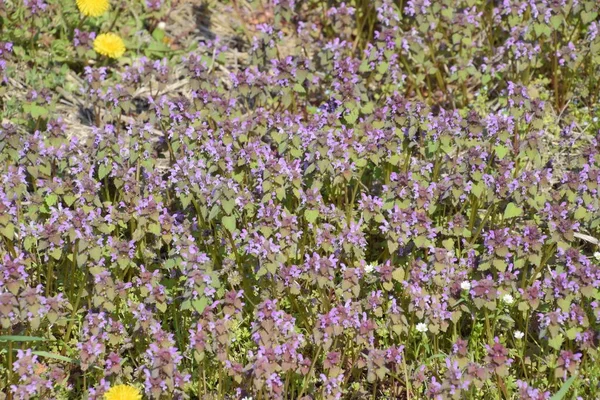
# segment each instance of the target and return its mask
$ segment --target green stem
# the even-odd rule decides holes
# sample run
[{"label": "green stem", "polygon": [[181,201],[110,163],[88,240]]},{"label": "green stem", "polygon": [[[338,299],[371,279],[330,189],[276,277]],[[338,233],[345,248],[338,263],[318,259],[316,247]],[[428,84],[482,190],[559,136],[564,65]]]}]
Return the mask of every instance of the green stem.
[{"label": "green stem", "polygon": [[109,28],[108,27],[108,32],[111,32],[115,25],[122,11],[122,7],[119,7],[115,15],[115,17],[112,22]]},{"label": "green stem", "polygon": [[[552,244],[546,255],[541,258],[540,264],[535,270],[532,275],[530,279],[531,279],[527,286],[531,286],[534,282],[536,278],[536,277],[541,271],[549,260],[554,254],[556,250],[556,244]],[[524,289],[525,287],[526,286],[521,287]]]},{"label": "green stem", "polygon": [[75,322],[75,317],[78,311],[79,306],[84,287],[85,285],[82,283],[80,286],[77,297],[75,301],[75,304],[71,313],[70,321],[65,334],[63,347],[60,353],[64,356],[66,353],[68,342],[70,338],[71,332],[74,326]]},{"label": "green stem", "polygon": [[486,333],[488,338],[488,342],[490,342],[491,343],[493,339],[492,331],[490,325],[489,319],[488,312],[487,308],[484,308],[485,325]]},{"label": "green stem", "polygon": [[475,243],[481,232],[485,224],[485,222],[489,217],[491,215],[495,208],[495,204],[492,204],[488,209],[478,228],[476,232],[471,238],[470,242],[471,244]]},{"label": "green stem", "polygon": [[306,389],[306,386],[312,374],[319,355],[322,349],[322,346],[319,346],[314,356],[308,373],[304,378],[302,384],[300,393],[298,397],[299,399],[302,398],[304,393]]},{"label": "green stem", "polygon": [[[7,387],[11,387],[10,386],[12,380],[13,362],[13,345],[11,340],[9,340],[8,343],[8,357],[7,363],[8,361],[7,368]],[[8,391],[8,399],[10,400],[12,396],[12,392]]]}]

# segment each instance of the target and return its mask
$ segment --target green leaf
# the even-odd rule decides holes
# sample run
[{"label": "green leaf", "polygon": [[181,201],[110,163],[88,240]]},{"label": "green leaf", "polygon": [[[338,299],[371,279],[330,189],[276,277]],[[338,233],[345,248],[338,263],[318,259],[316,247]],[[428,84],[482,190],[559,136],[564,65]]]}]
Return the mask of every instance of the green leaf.
[{"label": "green leaf", "polygon": [[494,147],[496,155],[499,159],[503,159],[508,152],[508,148],[502,145],[498,145]]},{"label": "green leaf", "polygon": [[446,354],[440,353],[438,354],[433,355],[428,358],[428,361],[430,361],[437,358],[445,358],[449,356]]},{"label": "green leaf", "polygon": [[502,259],[494,259],[494,260],[492,263],[495,268],[499,271],[504,272],[506,271],[507,266],[506,262]]},{"label": "green leaf", "polygon": [[161,234],[161,228],[159,224],[154,223],[148,225],[148,230],[149,232],[155,234],[153,235],[160,236]]},{"label": "green leaf", "polygon": [[220,210],[219,206],[216,203],[211,209],[211,210],[208,216],[208,220],[211,221],[217,216]]},{"label": "green leaf", "polygon": [[508,219],[516,217],[522,215],[523,211],[522,209],[511,202],[507,206],[504,212],[504,219]]},{"label": "green leaf", "polygon": [[319,215],[319,210],[305,210],[304,215],[308,223],[314,223],[318,217]]},{"label": "green leaf", "polygon": [[165,44],[161,42],[158,42],[154,41],[156,42],[151,42],[148,46],[145,52],[148,54],[155,53],[161,53],[170,52],[172,51],[170,47]]},{"label": "green leaf", "polygon": [[552,30],[547,24],[537,23],[535,24],[534,25],[534,30],[537,36],[539,36],[543,35],[547,37],[551,36]]},{"label": "green leaf", "polygon": [[567,379],[561,387],[559,391],[552,396],[550,400],[559,400],[563,399],[576,379],[576,376],[572,376],[568,379]]},{"label": "green leaf", "polygon": [[236,230],[236,218],[233,216],[224,216],[221,221],[223,225],[228,231],[233,232]]},{"label": "green leaf", "polygon": [[14,226],[12,223],[8,223],[5,227],[0,227],[0,233],[5,237],[10,240],[12,240],[14,237]]},{"label": "green leaf", "polygon": [[71,206],[75,201],[76,200],[75,196],[71,195],[64,195],[63,198],[64,202],[68,205],[66,206]]},{"label": "green leaf", "polygon": [[356,121],[359,115],[359,112],[357,108],[353,108],[344,116],[344,120],[349,124],[354,124]]},{"label": "green leaf", "polygon": [[[31,236],[27,236],[24,240],[24,246],[26,250],[31,251],[32,246],[37,243],[36,239],[35,238]],[[10,237],[9,239],[11,239]]]},{"label": "green leaf", "polygon": [[478,183],[472,186],[471,189],[471,193],[477,197],[478,198],[480,197],[485,187],[483,183],[482,182],[478,182]]},{"label": "green leaf", "polygon": [[99,179],[102,180],[111,170],[112,169],[112,165],[108,165],[102,164],[99,166],[98,175]]},{"label": "green leaf", "polygon": [[368,102],[361,108],[361,112],[364,114],[370,114],[373,112],[374,108],[374,103],[372,102]]},{"label": "green leaf", "polygon": [[381,74],[383,74],[388,71],[389,65],[386,61],[383,62],[377,66],[377,71]]},{"label": "green leaf", "polygon": [[558,29],[561,25],[563,22],[563,17],[559,15],[553,15],[550,20],[552,27],[554,27],[554,29]]},{"label": "green leaf", "polygon": [[442,243],[444,248],[450,251],[453,250],[454,250],[454,240],[450,238],[445,240]]},{"label": "green leaf", "polygon": [[369,64],[368,60],[364,59],[359,67],[359,72],[363,73],[371,70],[370,64]]},{"label": "green leaf", "polygon": [[398,249],[398,244],[397,242],[392,240],[388,240],[387,242],[388,246],[388,250],[390,253],[390,254],[394,252]]},{"label": "green leaf", "polygon": [[431,244],[425,235],[421,235],[419,236],[418,236],[413,239],[414,244],[419,248],[424,248],[429,246]]},{"label": "green leaf", "polygon": [[282,201],[285,199],[286,195],[286,188],[284,187],[278,187],[275,191],[278,199],[281,201]]},{"label": "green leaf", "polygon": [[204,296],[192,301],[191,304],[194,309],[199,313],[202,313],[207,306],[208,304],[208,299]]},{"label": "green leaf", "polygon": [[152,37],[158,42],[162,42],[165,36],[165,32],[163,29],[157,28],[152,33]]},{"label": "green leaf", "polygon": [[99,231],[105,234],[110,234],[115,229],[115,225],[102,223],[98,228]]},{"label": "green leaf", "polygon": [[[227,215],[231,215],[236,205],[235,203],[235,199],[228,199],[230,200],[222,201],[221,204],[224,210]],[[212,209],[211,212],[212,214]]]},{"label": "green leaf", "polygon": [[23,110],[28,113],[35,119],[39,118],[40,117],[45,117],[49,114],[47,109],[36,104],[31,103],[33,104],[27,104],[23,106]]},{"label": "green leaf", "polygon": [[553,338],[548,341],[549,346],[556,350],[560,350],[561,347],[564,341],[564,338],[562,334]]},{"label": "green leaf", "polygon": [[165,303],[156,303],[156,308],[163,313],[166,312],[167,306],[167,304]]},{"label": "green leaf", "polygon": [[355,161],[355,165],[360,168],[361,168],[367,165],[367,159],[363,158],[360,158]]},{"label": "green leaf", "polygon": [[52,192],[45,197],[45,201],[48,206],[52,206],[56,204],[58,199],[58,196]]},{"label": "green leaf", "polygon": [[585,24],[587,24],[595,19],[598,15],[598,13],[597,12],[589,11],[591,12],[585,11],[584,11],[580,14],[581,18],[581,21]]},{"label": "green leaf", "polygon": [[570,340],[575,340],[576,336],[580,333],[580,329],[577,327],[571,327],[566,333],[567,338]]},{"label": "green leaf", "polygon": [[292,96],[289,91],[286,91],[282,97],[282,103],[285,108],[288,108],[291,104],[292,100]]},{"label": "green leaf", "polygon": [[29,336],[15,335],[9,335],[7,336],[0,336],[0,341],[24,342],[33,341],[46,341],[47,339],[40,337]]},{"label": "green leaf", "polygon": [[587,210],[583,207],[580,206],[576,211],[574,215],[574,218],[578,220],[581,220],[585,218],[588,214]]},{"label": "green leaf", "polygon": [[301,84],[297,83],[296,83],[293,88],[293,89],[295,92],[303,94],[307,92],[306,91],[304,87]]},{"label": "green leaf", "polygon": [[403,268],[401,267],[397,268],[392,272],[392,278],[398,282],[400,282],[404,281],[405,276],[405,272]]},{"label": "green leaf", "polygon": [[180,310],[184,310],[182,311],[189,310],[191,307],[191,301],[188,299],[183,301],[180,306]]},{"label": "green leaf", "polygon": [[50,256],[52,256],[55,260],[59,260],[61,258],[62,254],[62,249],[60,248],[55,248],[53,251],[49,252]]},{"label": "green leaf", "polygon": [[272,263],[266,263],[265,266],[266,270],[273,275],[277,272],[278,266],[278,264],[274,262],[270,262]]}]

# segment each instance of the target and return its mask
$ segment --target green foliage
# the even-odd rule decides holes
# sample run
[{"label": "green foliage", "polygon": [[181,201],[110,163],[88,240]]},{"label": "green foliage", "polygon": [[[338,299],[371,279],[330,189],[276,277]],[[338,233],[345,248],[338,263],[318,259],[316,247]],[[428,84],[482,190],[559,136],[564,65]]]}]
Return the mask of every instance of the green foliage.
[{"label": "green foliage", "polygon": [[[598,191],[599,68],[598,3],[575,0],[534,12],[531,5],[472,0],[397,1],[212,2],[198,13],[210,23],[174,34],[172,2],[155,11],[143,2],[113,3],[110,12],[96,18],[82,18],[74,1],[49,0],[44,13],[33,13],[31,3],[5,1],[0,41],[14,44],[0,91],[2,124],[0,131],[0,295],[0,386],[24,385],[36,378],[15,361],[29,357],[39,376],[57,385],[40,385],[39,398],[83,398],[122,381],[145,385],[147,398],[226,398],[234,394],[277,399],[280,379],[284,398],[428,398],[519,398],[529,388],[554,395],[552,399],[598,397],[598,354],[593,336],[598,330],[597,239],[600,235]],[[80,35],[111,31],[123,36],[128,50],[117,60],[100,57]],[[222,14],[237,20],[225,41],[208,41],[186,32],[213,33]]]}]

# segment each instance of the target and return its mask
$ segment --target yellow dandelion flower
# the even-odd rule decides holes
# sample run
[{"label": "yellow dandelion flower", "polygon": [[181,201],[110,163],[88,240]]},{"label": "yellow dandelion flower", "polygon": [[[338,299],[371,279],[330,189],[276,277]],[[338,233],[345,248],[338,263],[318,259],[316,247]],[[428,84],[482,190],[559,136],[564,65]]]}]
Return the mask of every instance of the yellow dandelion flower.
[{"label": "yellow dandelion flower", "polygon": [[101,16],[103,14],[108,11],[110,5],[109,0],[76,0],[77,5],[81,13],[86,16],[95,17]]},{"label": "yellow dandelion flower", "polygon": [[142,398],[140,391],[136,388],[128,385],[121,384],[111,387],[105,394],[105,400],[141,400]]},{"label": "yellow dandelion flower", "polygon": [[117,35],[113,33],[104,33],[99,35],[98,35],[94,41],[94,50],[98,53],[105,56],[112,58],[120,58],[124,54],[126,49],[123,40]]}]

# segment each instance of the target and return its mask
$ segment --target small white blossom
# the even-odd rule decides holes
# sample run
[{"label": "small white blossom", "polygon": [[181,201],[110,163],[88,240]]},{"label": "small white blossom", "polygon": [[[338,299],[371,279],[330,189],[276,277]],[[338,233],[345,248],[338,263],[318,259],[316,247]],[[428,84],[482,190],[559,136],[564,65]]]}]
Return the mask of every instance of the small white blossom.
[{"label": "small white blossom", "polygon": [[600,261],[600,250],[599,252],[595,252],[594,254],[594,258],[599,261]]},{"label": "small white blossom", "polygon": [[423,323],[419,323],[416,325],[416,329],[419,333],[420,332],[424,333],[428,331],[428,328],[427,324]]},{"label": "small white blossom", "polygon": [[518,330],[514,332],[514,337],[518,340],[522,339],[524,337],[524,333],[522,331],[518,331]]},{"label": "small white blossom", "polygon": [[514,299],[512,295],[508,294],[505,294],[502,298],[503,302],[504,302],[509,305],[513,303],[514,303]]},{"label": "small white blossom", "polygon": [[471,289],[471,283],[468,281],[462,281],[460,285],[461,289],[467,291]]},{"label": "small white blossom", "polygon": [[368,274],[372,273],[374,271],[375,267],[375,265],[373,264],[367,264],[365,267],[365,272]]},{"label": "small white blossom", "polygon": [[165,30],[166,26],[166,23],[163,21],[162,21],[158,23],[157,27],[162,30]]}]

